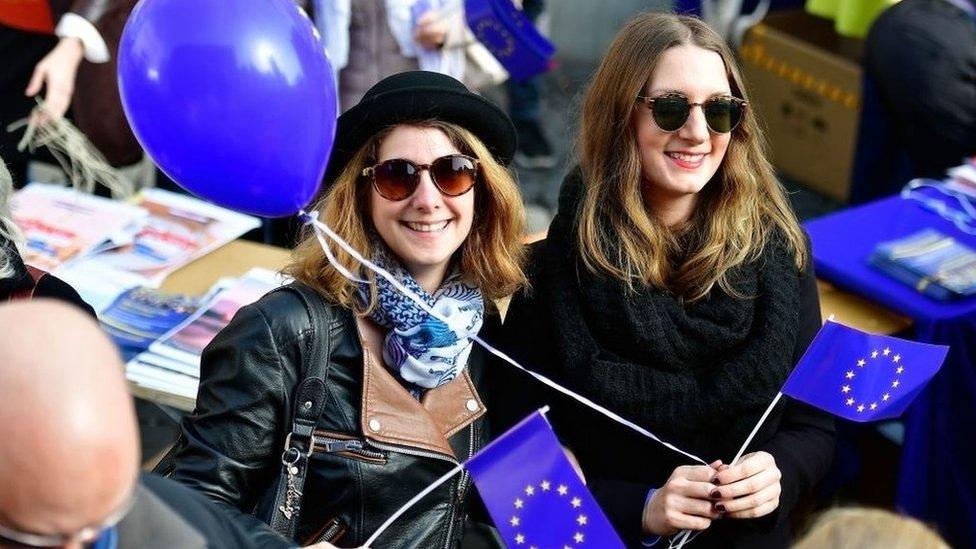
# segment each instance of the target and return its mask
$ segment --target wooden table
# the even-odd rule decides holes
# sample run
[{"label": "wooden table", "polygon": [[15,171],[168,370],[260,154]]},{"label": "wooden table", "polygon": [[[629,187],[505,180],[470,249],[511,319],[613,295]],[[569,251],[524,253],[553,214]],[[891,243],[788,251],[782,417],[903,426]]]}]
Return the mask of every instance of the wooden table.
[{"label": "wooden table", "polygon": [[236,240],[187,265],[168,276],[160,288],[164,291],[192,295],[199,295],[205,293],[220,277],[237,277],[242,275],[252,267],[261,267],[276,271],[281,270],[290,262],[290,250],[243,240]]},{"label": "wooden table", "polygon": [[838,289],[833,285],[822,280],[817,281],[821,306],[822,318],[826,319],[833,315],[836,321],[869,333],[892,335],[904,330],[912,325],[912,320],[908,317],[893,312],[864,298]]}]

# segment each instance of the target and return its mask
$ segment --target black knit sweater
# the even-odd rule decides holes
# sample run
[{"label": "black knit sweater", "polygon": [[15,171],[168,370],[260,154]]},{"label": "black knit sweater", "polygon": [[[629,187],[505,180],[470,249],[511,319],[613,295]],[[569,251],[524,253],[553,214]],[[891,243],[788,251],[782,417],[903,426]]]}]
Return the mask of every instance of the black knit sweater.
[{"label": "black knit sweater", "polygon": [[[785,245],[771,240],[759,260],[736,271],[733,284],[747,299],[732,297],[717,289],[694,305],[683,305],[670,294],[646,287],[630,294],[618,282],[588,273],[579,264],[574,242],[575,213],[581,185],[576,172],[567,178],[548,240],[533,246],[529,269],[532,290],[514,296],[500,336],[507,350],[524,364],[633,420],[672,443],[705,459],[729,462],[819,328],[821,319],[813,269],[798,272]],[[499,385],[507,403],[496,415],[503,424],[540,403],[551,404],[555,430],[580,460],[595,495],[622,536],[632,545],[640,535],[640,515],[648,489],[661,486],[677,466],[693,462],[560,396],[542,390],[512,390],[539,385],[512,375]],[[809,489],[825,471],[833,454],[833,419],[799,402],[780,402],[747,451],[764,450],[772,454],[783,474],[780,511],[760,521],[719,520],[693,543],[695,547],[721,546],[780,547],[788,543],[788,515],[801,493]]]}]

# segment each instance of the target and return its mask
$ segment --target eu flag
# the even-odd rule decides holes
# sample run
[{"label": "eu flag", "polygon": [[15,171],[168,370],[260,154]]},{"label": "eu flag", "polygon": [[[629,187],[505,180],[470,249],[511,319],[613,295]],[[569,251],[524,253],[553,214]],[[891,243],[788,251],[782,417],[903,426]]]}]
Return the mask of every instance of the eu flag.
[{"label": "eu flag", "polygon": [[914,342],[892,337],[868,334],[828,320],[824,325],[786,382],[782,393],[844,418],[859,422],[864,422],[897,417],[903,412],[940,368],[949,347]]},{"label": "eu flag", "polygon": [[543,549],[624,548],[623,544],[568,460],[548,421],[540,412],[535,412],[466,462],[465,466],[470,472],[503,540],[509,548]]}]

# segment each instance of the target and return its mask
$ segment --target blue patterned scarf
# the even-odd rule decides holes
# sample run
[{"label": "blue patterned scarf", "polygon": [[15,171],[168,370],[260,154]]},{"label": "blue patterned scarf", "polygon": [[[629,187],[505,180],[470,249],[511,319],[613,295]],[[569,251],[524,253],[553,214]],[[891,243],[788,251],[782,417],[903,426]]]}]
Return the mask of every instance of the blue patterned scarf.
[{"label": "blue patterned scarf", "polygon": [[[433,317],[382,277],[376,277],[377,293],[377,304],[369,315],[372,320],[389,331],[385,339],[383,357],[387,366],[415,398],[419,398],[424,391],[447,383],[456,378],[466,364],[472,345],[466,334],[479,332],[483,322],[484,306],[481,291],[464,283],[456,270],[447,276],[439,289],[432,295],[428,294],[392,255],[383,243],[374,239],[374,263],[387,271],[402,284],[419,296],[434,310],[451,321],[454,328]],[[369,284],[361,284],[359,288],[360,297],[366,303],[369,298]]]}]

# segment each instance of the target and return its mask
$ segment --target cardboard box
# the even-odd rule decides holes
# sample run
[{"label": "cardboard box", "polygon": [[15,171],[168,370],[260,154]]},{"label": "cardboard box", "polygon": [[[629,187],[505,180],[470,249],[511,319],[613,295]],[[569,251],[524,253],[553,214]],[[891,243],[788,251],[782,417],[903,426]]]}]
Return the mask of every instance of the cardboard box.
[{"label": "cardboard box", "polygon": [[772,13],[747,33],[740,49],[742,65],[749,88],[752,105],[767,129],[775,166],[784,174],[813,189],[842,202],[848,200],[861,102],[861,67],[859,61],[863,45],[861,41],[837,35],[830,21],[811,16],[798,9]]}]

